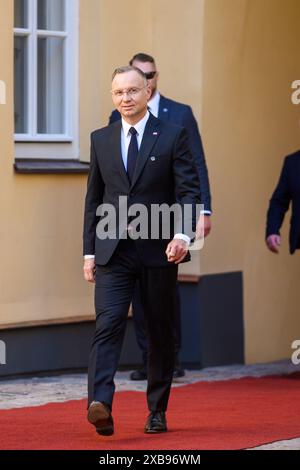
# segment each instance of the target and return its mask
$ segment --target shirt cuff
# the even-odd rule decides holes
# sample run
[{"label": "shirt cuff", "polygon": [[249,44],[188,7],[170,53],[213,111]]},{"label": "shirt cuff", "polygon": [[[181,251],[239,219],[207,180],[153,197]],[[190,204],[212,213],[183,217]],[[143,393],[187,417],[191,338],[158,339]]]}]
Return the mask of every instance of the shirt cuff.
[{"label": "shirt cuff", "polygon": [[88,255],[84,255],[84,259],[86,260],[87,259],[94,259],[95,257],[95,255],[91,255],[87,254]]},{"label": "shirt cuff", "polygon": [[205,215],[210,215],[213,213],[211,211],[207,210],[201,210],[200,212],[201,216],[202,214]]},{"label": "shirt cuff", "polygon": [[191,240],[189,236],[181,233],[178,233],[174,235],[173,239],[180,239],[184,241],[189,245]]}]

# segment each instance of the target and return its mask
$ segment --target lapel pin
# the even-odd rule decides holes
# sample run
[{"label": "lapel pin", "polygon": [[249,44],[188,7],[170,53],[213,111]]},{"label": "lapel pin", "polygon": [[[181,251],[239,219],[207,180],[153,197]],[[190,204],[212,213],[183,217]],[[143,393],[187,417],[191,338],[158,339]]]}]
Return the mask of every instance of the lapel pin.
[{"label": "lapel pin", "polygon": [[158,135],[158,132],[153,132],[153,135]]},{"label": "lapel pin", "polygon": [[156,159],[156,157],[155,156],[151,156],[151,161],[155,161]]},{"label": "lapel pin", "polygon": [[168,108],[163,108],[163,112],[168,112]]}]

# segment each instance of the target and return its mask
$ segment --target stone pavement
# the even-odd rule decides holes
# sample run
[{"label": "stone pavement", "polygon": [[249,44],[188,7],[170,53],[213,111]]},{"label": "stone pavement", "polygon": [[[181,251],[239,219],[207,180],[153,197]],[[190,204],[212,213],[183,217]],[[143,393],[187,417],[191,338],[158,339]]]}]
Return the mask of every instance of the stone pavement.
[{"label": "stone pavement", "polygon": [[[87,374],[66,374],[57,376],[43,377],[35,377],[4,380],[0,380],[0,409],[7,409],[31,406],[37,406],[51,402],[60,402],[85,399],[87,394]],[[296,366],[289,361],[279,361],[271,363],[248,365],[235,365],[207,368],[199,370],[187,370],[185,376],[173,382],[173,387],[179,387],[187,384],[204,381],[214,381],[236,379],[244,377],[257,377],[273,375],[289,374],[300,370],[300,365]],[[128,390],[141,391],[146,391],[146,381],[132,382],[129,378],[130,371],[118,372],[115,379],[116,385],[116,391]],[[300,432],[299,438],[290,440],[282,441],[258,447],[255,449],[268,450],[300,450]]]}]

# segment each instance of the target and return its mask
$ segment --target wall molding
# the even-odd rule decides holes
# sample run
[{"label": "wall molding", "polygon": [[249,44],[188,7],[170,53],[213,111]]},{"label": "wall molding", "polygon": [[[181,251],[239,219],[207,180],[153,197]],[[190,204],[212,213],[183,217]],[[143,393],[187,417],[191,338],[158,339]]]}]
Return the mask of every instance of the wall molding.
[{"label": "wall molding", "polygon": [[4,81],[2,80],[0,80],[0,105],[6,105],[6,85]]}]

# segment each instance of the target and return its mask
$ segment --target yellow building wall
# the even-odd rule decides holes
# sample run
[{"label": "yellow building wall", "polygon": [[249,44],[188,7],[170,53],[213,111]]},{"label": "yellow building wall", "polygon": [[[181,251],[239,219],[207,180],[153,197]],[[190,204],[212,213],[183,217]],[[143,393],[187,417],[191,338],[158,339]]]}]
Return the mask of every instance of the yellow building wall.
[{"label": "yellow building wall", "polygon": [[300,271],[299,252],[292,256],[288,255],[288,216],[282,233],[283,243],[279,257],[272,254],[264,246],[265,221],[269,199],[279,178],[284,156],[300,148],[299,116],[300,108],[291,103],[291,83],[300,76],[299,48],[300,34],[299,25],[300,3],[296,0],[206,0],[205,5],[204,22],[202,127],[213,191],[213,231],[206,244],[202,259],[203,272],[208,273],[242,270],[244,275],[244,293],[246,352],[246,362],[273,360],[291,356],[291,342],[300,337],[300,291],[299,287]]},{"label": "yellow building wall", "polygon": [[[296,0],[160,0],[114,0],[80,0],[80,159],[89,160],[89,131],[106,124],[112,107],[109,90],[111,71],[117,66],[125,64],[134,53],[141,51],[155,55],[161,75],[160,90],[167,96],[191,104],[199,121],[207,157],[213,197],[213,230],[200,257],[195,255],[192,263],[182,271],[204,274],[243,271],[246,345],[246,362],[280,359],[290,355],[290,345],[300,331],[298,278],[300,273],[299,254],[292,257],[287,254],[287,223],[283,232],[284,240],[280,256],[272,256],[264,247],[264,225],[268,201],[278,177],[284,155],[299,148],[299,109],[290,102],[290,83],[300,76],[297,46],[300,34],[297,22],[300,3]],[[0,256],[1,261],[0,292],[1,324],[79,316],[93,314],[93,287],[82,280],[81,234],[86,177],[78,175],[15,175],[13,169],[13,1],[0,0],[0,79],[7,83],[7,105],[0,105],[0,193],[1,233]]]}]

